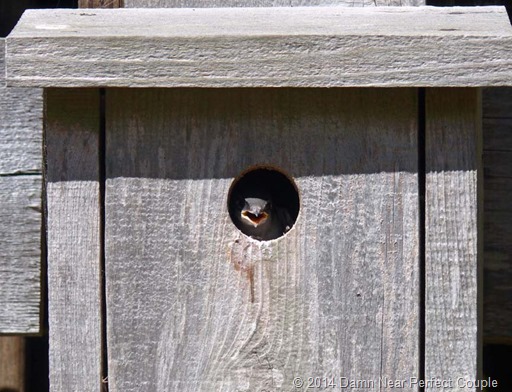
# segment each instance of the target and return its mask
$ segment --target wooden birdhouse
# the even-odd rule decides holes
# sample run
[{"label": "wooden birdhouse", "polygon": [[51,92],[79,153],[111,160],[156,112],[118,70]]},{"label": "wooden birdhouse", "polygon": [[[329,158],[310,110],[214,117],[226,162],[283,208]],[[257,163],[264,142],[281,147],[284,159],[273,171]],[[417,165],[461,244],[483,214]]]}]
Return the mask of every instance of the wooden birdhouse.
[{"label": "wooden birdhouse", "polygon": [[432,390],[451,381],[451,390],[465,390],[482,377],[480,365],[481,128],[480,87],[512,85],[512,30],[504,7],[451,8],[413,7],[396,8],[284,7],[276,8],[69,10],[28,11],[7,40],[7,79],[11,86],[45,87],[45,129],[51,391],[98,390],[101,377],[111,391],[288,391],[312,389],[383,390],[400,385],[406,391]]}]

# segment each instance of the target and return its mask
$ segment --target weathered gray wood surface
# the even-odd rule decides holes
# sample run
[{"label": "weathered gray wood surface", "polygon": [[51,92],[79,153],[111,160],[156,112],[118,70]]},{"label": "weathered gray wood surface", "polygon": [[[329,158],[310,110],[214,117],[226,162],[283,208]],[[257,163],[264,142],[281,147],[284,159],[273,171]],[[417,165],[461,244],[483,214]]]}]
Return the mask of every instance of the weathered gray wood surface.
[{"label": "weathered gray wood surface", "polygon": [[[109,89],[107,93],[106,208],[106,259],[109,384],[110,391],[218,391],[294,390],[293,377],[344,376],[354,379],[405,378],[418,373],[418,200],[415,90],[295,89],[151,89],[147,90]],[[301,213],[293,229],[282,239],[269,242],[252,241],[240,234],[230,220],[226,206],[229,184],[240,172],[256,162],[276,165],[294,176],[301,195]]]},{"label": "weathered gray wood surface", "polygon": [[123,0],[79,0],[78,3],[78,7],[81,8],[118,8],[120,7]]},{"label": "weathered gray wood surface", "polygon": [[4,76],[4,39],[0,39],[0,258],[0,333],[38,333],[40,328],[40,275],[41,203],[42,181],[41,176],[42,154],[42,89],[6,88]]},{"label": "weathered gray wood surface", "polygon": [[512,200],[512,89],[506,88],[484,89],[483,131],[484,151],[483,159],[485,176],[484,187],[484,211],[485,215],[484,224],[485,291],[484,314],[484,336],[488,342],[510,342],[512,338],[512,275]]},{"label": "weathered gray wood surface", "polygon": [[417,6],[426,4],[423,0],[211,0],[207,1],[203,0],[124,0],[124,8],[183,8],[187,7],[192,8],[237,7],[287,7],[310,6],[349,6],[353,7],[374,6]]},{"label": "weathered gray wood surface", "polygon": [[409,86],[484,86],[512,84],[512,30],[504,7],[437,8],[433,7],[368,7],[362,8],[336,7],[173,9],[130,9],[82,11],[67,10],[26,12],[17,27],[8,38],[8,80],[12,85],[69,87],[74,86],[173,87],[180,86],[211,87],[260,87]]},{"label": "weathered gray wood surface", "polygon": [[[0,90],[0,175],[41,174],[42,158],[42,126],[43,106],[42,89],[30,88],[6,88],[1,85]],[[4,83],[0,78],[0,85]]]},{"label": "weathered gray wood surface", "polygon": [[42,89],[5,88],[5,52],[4,39],[0,38],[0,175],[30,174],[34,173],[41,174],[42,156]]},{"label": "weathered gray wood surface", "polygon": [[99,90],[49,89],[46,94],[46,140],[47,156],[48,256],[49,336],[50,382],[51,392],[86,391],[99,391],[101,383],[101,277],[100,273],[101,255],[99,165]]},{"label": "weathered gray wood surface", "polygon": [[[480,206],[482,198],[481,157],[481,126],[480,93],[478,89],[428,89],[426,95],[426,130],[425,141],[426,183],[425,206],[426,321],[425,338],[425,379],[453,380],[452,390],[464,391],[468,388],[460,388],[456,382],[460,376],[469,381],[481,378],[477,363],[481,358],[481,304],[482,286],[480,281],[482,248]],[[432,387],[425,390],[436,391],[440,388]]]},{"label": "weathered gray wood surface", "polygon": [[1,278],[0,291],[0,333],[38,333],[40,326],[40,247],[41,225],[41,175],[33,176],[0,177],[0,226],[2,234],[0,242],[0,274]]}]

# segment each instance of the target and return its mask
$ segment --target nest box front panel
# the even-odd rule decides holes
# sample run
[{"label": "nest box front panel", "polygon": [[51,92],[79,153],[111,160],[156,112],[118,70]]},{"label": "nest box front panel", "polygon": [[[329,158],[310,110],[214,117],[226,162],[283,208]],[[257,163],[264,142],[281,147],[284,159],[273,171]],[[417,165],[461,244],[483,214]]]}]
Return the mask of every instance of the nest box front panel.
[{"label": "nest box front panel", "polygon": [[[295,390],[296,377],[302,378],[305,387],[323,377],[339,385],[355,380],[404,379],[419,374],[419,261],[417,89],[107,89],[106,94],[106,161],[105,238],[109,385],[111,391],[232,391]],[[264,242],[242,233],[229,216],[228,197],[234,179],[254,167],[271,167],[289,176],[297,186],[300,208],[295,224],[280,238]],[[404,389],[417,390],[412,384]]]}]

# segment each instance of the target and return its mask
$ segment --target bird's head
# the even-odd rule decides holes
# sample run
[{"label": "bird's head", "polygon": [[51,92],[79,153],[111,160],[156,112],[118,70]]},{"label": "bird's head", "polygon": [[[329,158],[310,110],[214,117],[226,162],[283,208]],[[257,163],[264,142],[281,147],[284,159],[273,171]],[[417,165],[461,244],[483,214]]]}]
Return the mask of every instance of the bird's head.
[{"label": "bird's head", "polygon": [[270,218],[271,206],[270,201],[259,198],[244,198],[244,206],[241,211],[241,219],[243,223],[257,227],[263,224]]}]

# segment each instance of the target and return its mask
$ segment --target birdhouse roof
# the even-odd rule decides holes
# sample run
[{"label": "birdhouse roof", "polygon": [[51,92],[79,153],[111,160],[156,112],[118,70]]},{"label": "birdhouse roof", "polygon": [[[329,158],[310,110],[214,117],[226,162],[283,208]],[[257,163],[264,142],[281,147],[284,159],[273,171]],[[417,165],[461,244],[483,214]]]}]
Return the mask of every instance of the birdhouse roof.
[{"label": "birdhouse roof", "polygon": [[6,41],[7,83],[12,86],[57,87],[368,87],[502,86],[512,85],[512,30],[505,7],[384,7],[380,8],[314,7],[164,9],[28,10]]}]

